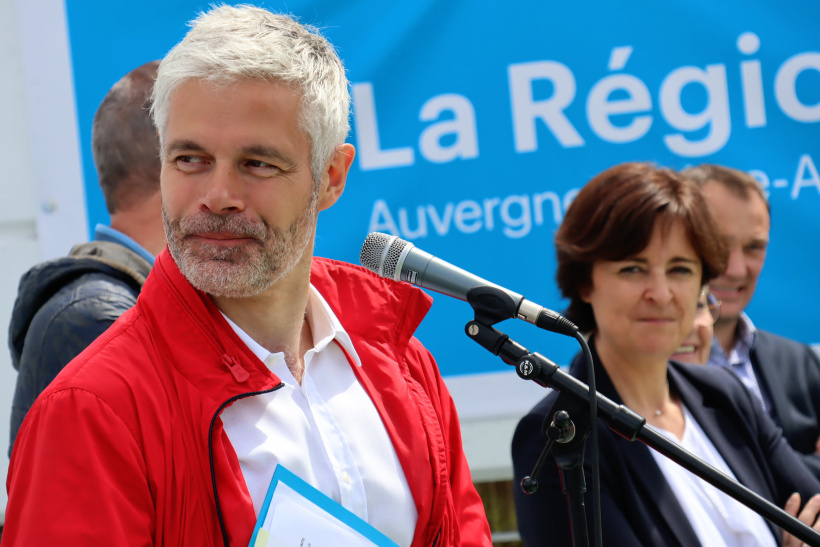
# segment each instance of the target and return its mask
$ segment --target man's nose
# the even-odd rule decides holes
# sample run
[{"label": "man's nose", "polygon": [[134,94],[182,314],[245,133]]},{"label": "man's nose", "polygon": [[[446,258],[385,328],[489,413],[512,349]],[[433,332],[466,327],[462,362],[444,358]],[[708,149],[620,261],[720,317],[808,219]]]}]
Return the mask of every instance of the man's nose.
[{"label": "man's nose", "polygon": [[243,185],[240,175],[232,166],[220,166],[213,170],[205,183],[207,185],[202,196],[200,207],[216,214],[239,212],[244,209]]},{"label": "man's nose", "polygon": [[724,276],[738,278],[745,276],[746,270],[746,265],[742,247],[735,247],[730,250],[726,270]]}]

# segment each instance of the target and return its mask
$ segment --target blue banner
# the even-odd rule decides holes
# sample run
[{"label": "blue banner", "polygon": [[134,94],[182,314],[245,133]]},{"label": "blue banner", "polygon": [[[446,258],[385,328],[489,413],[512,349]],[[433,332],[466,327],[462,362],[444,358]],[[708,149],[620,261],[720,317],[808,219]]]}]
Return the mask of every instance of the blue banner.
[{"label": "blue banner", "polygon": [[[705,162],[723,164],[754,173],[768,190],[774,216],[768,260],[749,313],[757,326],[809,343],[820,342],[813,311],[820,302],[820,254],[816,249],[820,195],[820,38],[820,3],[811,0],[771,2],[685,0],[661,2],[550,2],[426,1],[391,3],[368,0],[346,3],[309,0],[262,3],[273,11],[287,11],[320,28],[336,46],[348,69],[354,103],[352,135],[358,153],[341,202],[320,216],[316,254],[357,263],[361,244],[370,231],[392,232],[443,259],[554,309],[565,307],[555,286],[554,233],[577,190],[595,174],[619,162],[641,160],[678,168]],[[130,69],[165,54],[186,33],[185,23],[210,5],[205,2],[148,0],[118,3],[99,0],[66,0],[90,223],[108,222],[90,154],[91,123],[95,110],[111,85]],[[505,365],[468,340],[462,328],[472,317],[469,305],[435,294],[435,305],[417,334],[436,356],[445,376],[502,371]],[[499,326],[521,343],[563,364],[578,350],[575,341],[507,322]]]}]

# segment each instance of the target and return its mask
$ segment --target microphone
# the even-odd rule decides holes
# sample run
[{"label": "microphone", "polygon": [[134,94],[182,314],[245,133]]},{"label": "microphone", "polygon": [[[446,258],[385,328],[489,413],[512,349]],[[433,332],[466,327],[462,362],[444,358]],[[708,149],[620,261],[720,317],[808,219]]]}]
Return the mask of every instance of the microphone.
[{"label": "microphone", "polygon": [[[397,281],[402,281],[468,302],[475,307],[475,302],[489,295],[491,300],[492,315],[501,314],[500,319],[517,318],[528,322],[542,329],[574,337],[578,331],[578,327],[561,315],[526,299],[521,295],[492,283],[444,261],[416,247],[412,243],[394,236],[373,231],[367,237],[360,252],[360,262],[364,267],[380,276]],[[498,298],[499,293],[509,300],[510,306],[501,305],[499,311]]]}]

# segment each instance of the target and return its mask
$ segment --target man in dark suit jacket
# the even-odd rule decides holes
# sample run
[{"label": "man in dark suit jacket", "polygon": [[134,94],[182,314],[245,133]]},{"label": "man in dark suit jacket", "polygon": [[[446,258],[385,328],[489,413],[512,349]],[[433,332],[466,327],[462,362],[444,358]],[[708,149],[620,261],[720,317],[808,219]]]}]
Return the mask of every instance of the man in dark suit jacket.
[{"label": "man in dark suit jacket", "polygon": [[735,372],[755,396],[761,405],[782,429],[787,440],[802,455],[805,464],[820,478],[820,457],[817,453],[820,435],[820,360],[808,346],[756,328],[744,311],[752,298],[765,261],[770,229],[770,208],[763,189],[758,181],[746,173],[726,167],[706,164],[683,171],[700,184],[710,210],[727,240],[731,252],[726,272],[711,283],[710,290],[722,302],[720,316],[714,327],[715,336],[708,365],[726,366]]}]

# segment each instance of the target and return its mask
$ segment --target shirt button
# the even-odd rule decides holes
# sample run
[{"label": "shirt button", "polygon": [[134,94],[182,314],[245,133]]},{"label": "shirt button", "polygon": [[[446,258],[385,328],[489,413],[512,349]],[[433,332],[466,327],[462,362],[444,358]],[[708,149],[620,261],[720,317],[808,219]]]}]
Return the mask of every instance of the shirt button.
[{"label": "shirt button", "polygon": [[345,483],[350,483],[352,482],[352,478],[351,477],[347,471],[343,471],[341,475],[342,478]]}]

